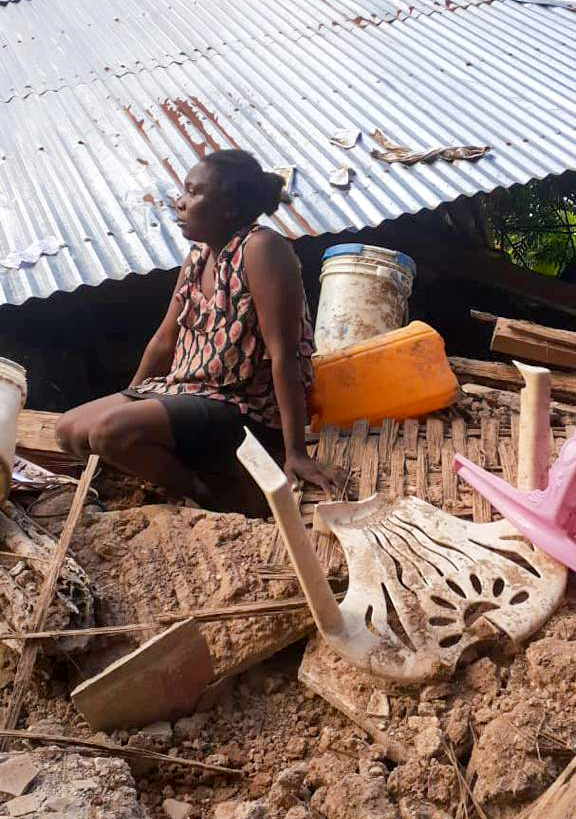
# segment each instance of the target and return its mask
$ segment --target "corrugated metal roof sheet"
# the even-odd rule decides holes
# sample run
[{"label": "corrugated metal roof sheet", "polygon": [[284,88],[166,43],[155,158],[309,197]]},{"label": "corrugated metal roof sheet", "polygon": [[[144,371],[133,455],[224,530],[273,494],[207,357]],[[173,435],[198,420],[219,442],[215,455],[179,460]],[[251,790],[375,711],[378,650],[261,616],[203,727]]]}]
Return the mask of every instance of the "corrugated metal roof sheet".
[{"label": "corrugated metal roof sheet", "polygon": [[282,40],[296,41],[335,29],[345,31],[379,26],[390,20],[483,3],[488,0],[271,0],[196,0],[98,0],[97,4],[88,0],[32,0],[8,7],[0,17],[0,43],[5,71],[0,79],[0,100],[61,88],[67,85],[93,81],[187,61],[195,61],[218,54],[236,54],[246,47]]},{"label": "corrugated metal roof sheet", "polygon": [[[0,120],[0,258],[40,237],[55,233],[66,246],[57,254],[19,271],[0,269],[0,303],[18,304],[27,299],[127,275],[178,265],[186,248],[167,206],[170,192],[201,155],[217,147],[242,147],[253,151],[266,166],[297,166],[295,204],[282,208],[272,222],[290,237],[360,228],[466,196],[576,168],[576,15],[568,9],[500,0],[437,13],[418,13],[401,21],[372,25],[350,20],[384,19],[385,9],[400,8],[400,0],[312,0],[238,0],[231,2],[171,0],[171,14],[157,16],[160,0],[99,0],[92,14],[92,4],[62,0],[50,2],[51,17],[43,22],[37,9],[47,9],[47,0],[31,0],[0,9],[0,95],[6,99]],[[490,144],[493,150],[479,162],[406,166],[380,164],[369,155],[376,127],[395,142],[419,149],[444,144]],[[329,144],[331,134],[342,127],[357,127],[365,136],[348,152]],[[336,191],[328,184],[329,173],[343,163],[357,171],[349,192]],[[16,8],[22,21],[35,10],[34,27],[7,27],[4,15]],[[55,18],[67,50],[64,56],[45,34]],[[15,67],[13,53],[18,37],[28,58]],[[112,10],[132,24],[114,32]],[[427,12],[442,7],[428,0],[418,0],[417,8]],[[30,46],[31,31],[43,32],[43,46]],[[221,23],[210,30],[208,10]]]}]

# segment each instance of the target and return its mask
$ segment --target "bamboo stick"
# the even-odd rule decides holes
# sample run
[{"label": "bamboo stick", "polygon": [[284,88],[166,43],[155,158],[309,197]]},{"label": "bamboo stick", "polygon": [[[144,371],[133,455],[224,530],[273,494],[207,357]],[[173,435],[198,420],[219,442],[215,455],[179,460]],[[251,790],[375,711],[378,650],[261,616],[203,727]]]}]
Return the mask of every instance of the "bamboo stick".
[{"label": "bamboo stick", "polygon": [[25,730],[0,729],[0,737],[4,743],[10,739],[16,739],[64,746],[68,750],[84,749],[115,756],[119,756],[131,759],[145,759],[196,768],[226,775],[244,776],[241,770],[218,766],[184,758],[174,757],[164,754],[133,746],[120,746],[113,744],[102,743],[92,740],[85,740],[75,737],[30,732]]}]

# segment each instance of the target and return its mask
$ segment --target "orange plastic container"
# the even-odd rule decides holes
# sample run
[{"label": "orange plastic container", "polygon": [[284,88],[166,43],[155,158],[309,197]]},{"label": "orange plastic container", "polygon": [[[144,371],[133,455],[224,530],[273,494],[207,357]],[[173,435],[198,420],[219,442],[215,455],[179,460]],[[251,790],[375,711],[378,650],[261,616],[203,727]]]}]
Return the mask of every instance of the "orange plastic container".
[{"label": "orange plastic container", "polygon": [[433,328],[422,322],[416,321],[402,328],[335,352],[313,358],[315,378],[310,398],[311,429],[318,432],[324,425],[331,424],[344,428],[350,427],[356,420],[366,419],[372,424],[378,424],[385,416],[399,420],[420,416],[447,406],[456,399],[458,383],[448,363],[443,339]]}]

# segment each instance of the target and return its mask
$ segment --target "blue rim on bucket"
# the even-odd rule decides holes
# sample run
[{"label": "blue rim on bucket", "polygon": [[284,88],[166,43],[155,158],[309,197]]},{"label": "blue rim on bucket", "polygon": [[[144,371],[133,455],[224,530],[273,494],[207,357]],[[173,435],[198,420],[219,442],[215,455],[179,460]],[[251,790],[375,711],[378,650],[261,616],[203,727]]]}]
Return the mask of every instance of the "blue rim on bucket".
[{"label": "blue rim on bucket", "polygon": [[[361,243],[346,243],[332,246],[326,249],[322,257],[322,261],[342,255],[362,255],[365,245]],[[416,276],[416,264],[413,259],[406,254],[398,251],[393,251],[397,263],[404,266],[410,270],[413,276]]]}]

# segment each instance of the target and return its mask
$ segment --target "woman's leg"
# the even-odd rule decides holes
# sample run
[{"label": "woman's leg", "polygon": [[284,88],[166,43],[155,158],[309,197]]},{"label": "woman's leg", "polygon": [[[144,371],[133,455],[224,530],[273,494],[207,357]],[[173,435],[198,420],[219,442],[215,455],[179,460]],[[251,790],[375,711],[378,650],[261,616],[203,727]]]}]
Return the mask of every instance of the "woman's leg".
[{"label": "woman's leg", "polygon": [[205,485],[192,470],[181,461],[174,452],[176,445],[167,411],[160,399],[143,399],[133,400],[121,394],[116,394],[87,404],[70,411],[63,416],[57,427],[57,436],[63,448],[82,458],[91,453],[100,455],[103,460],[121,470],[143,478],[178,494],[190,495],[203,504],[209,502],[209,493]]}]

